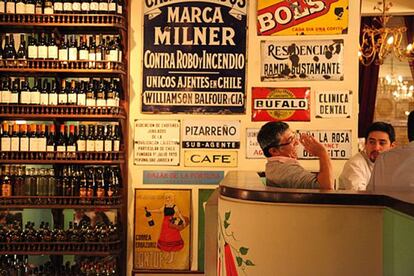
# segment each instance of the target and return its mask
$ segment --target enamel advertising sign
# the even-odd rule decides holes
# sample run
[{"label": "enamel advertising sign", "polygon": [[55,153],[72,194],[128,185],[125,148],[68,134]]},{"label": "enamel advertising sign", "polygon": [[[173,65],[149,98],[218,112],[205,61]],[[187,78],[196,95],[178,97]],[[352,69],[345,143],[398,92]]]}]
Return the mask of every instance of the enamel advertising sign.
[{"label": "enamel advertising sign", "polygon": [[239,114],[245,112],[246,66],[247,0],[196,0],[192,1],[170,0],[168,1],[144,1],[144,36],[142,112],[151,113],[165,112],[170,113],[202,113]]},{"label": "enamel advertising sign", "polygon": [[348,0],[257,0],[257,34],[266,36],[275,35],[321,35],[346,34],[348,30]]},{"label": "enamel advertising sign", "polygon": [[316,101],[315,108],[316,118],[350,118],[352,111],[352,97],[353,93],[349,90],[331,90],[329,91],[316,91],[315,95]]},{"label": "enamel advertising sign", "polygon": [[293,88],[272,88],[252,87],[252,121],[310,121],[310,87],[301,88],[303,87]]},{"label": "enamel advertising sign", "polygon": [[261,41],[261,81],[319,80],[344,80],[343,68],[344,40],[341,38],[336,40],[286,41]]},{"label": "enamel advertising sign", "polygon": [[[350,158],[352,153],[351,134],[351,130],[300,130],[297,132],[301,133],[304,132],[312,135],[321,143],[325,146],[331,159],[342,160],[346,160]],[[317,157],[311,155],[305,150],[303,146],[299,143],[297,150],[298,155],[298,159],[316,159]]]},{"label": "enamel advertising sign", "polygon": [[264,159],[265,157],[262,150],[259,145],[257,140],[257,136],[260,129],[256,128],[248,128],[246,131],[246,158],[249,159]]}]

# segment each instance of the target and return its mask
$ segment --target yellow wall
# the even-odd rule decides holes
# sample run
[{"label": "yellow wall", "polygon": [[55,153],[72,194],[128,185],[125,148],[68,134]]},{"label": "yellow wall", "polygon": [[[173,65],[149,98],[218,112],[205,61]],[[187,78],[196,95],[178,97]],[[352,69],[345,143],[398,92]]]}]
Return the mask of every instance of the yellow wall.
[{"label": "yellow wall", "polygon": [[[128,144],[129,148],[128,209],[128,272],[132,269],[133,222],[134,208],[133,196],[135,188],[143,188],[142,182],[143,170],[203,170],[204,168],[187,168],[183,166],[183,153],[181,149],[181,162],[179,167],[169,166],[134,166],[133,161],[133,143],[134,123],[135,119],[198,119],[202,118],[214,120],[241,120],[241,145],[238,151],[238,167],[231,169],[264,171],[265,160],[246,159],[246,128],[259,128],[264,122],[251,122],[251,88],[256,86],[260,87],[301,86],[310,86],[312,90],[323,89],[352,90],[354,94],[353,103],[353,114],[351,118],[338,120],[330,119],[315,119],[315,110],[311,108],[311,122],[293,122],[289,123],[293,129],[328,130],[352,130],[352,152],[357,153],[357,116],[358,108],[357,104],[358,84],[358,64],[357,53],[358,49],[359,15],[360,1],[349,0],[349,26],[347,35],[321,36],[283,37],[283,40],[308,40],[341,38],[345,40],[344,55],[344,81],[272,82],[260,82],[260,64],[259,53],[261,40],[277,40],[281,37],[257,37],[256,32],[256,0],[248,1],[248,5],[247,66],[246,110],[245,115],[205,115],[161,114],[153,115],[140,113],[141,106],[142,74],[143,26],[143,0],[131,0],[129,9],[130,15],[129,43],[130,55],[130,84],[129,139]],[[191,265],[192,270],[197,270],[197,252],[196,248],[198,235],[194,224],[193,241],[193,261]],[[192,186],[180,185],[179,188],[193,188],[193,207],[197,208],[197,190],[206,186]],[[318,170],[318,161],[301,161],[304,167],[314,171]],[[336,177],[341,172],[344,161],[333,161]],[[145,188],[172,188],[158,185],[145,185]],[[197,221],[197,210],[193,209],[193,221]],[[205,168],[208,170],[229,170],[225,168]],[[314,94],[311,94],[311,107],[315,103]]]}]

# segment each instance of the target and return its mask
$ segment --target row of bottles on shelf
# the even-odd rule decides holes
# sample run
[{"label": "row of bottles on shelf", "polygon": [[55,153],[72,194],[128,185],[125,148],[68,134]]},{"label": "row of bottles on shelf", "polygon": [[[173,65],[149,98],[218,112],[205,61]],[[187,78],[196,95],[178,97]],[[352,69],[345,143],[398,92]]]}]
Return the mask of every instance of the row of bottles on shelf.
[{"label": "row of bottles on shelf", "polygon": [[[120,238],[118,225],[110,221],[105,222],[101,221],[93,224],[84,220],[80,223],[70,221],[68,229],[62,229],[57,227],[51,230],[48,222],[42,222],[37,230],[35,227],[35,223],[28,221],[23,230],[20,223],[16,223],[5,225],[0,224],[0,243],[12,243],[20,242],[24,243],[51,242],[109,242],[118,241]],[[32,248],[22,248],[19,250],[37,250]],[[74,248],[65,248],[64,250],[77,250]],[[0,251],[4,251],[5,249],[0,244]],[[37,244],[33,244],[28,247],[35,247]]]},{"label": "row of bottles on shelf", "polygon": [[0,0],[0,13],[15,14],[87,14],[114,14],[123,15],[123,5],[124,1],[120,0]]},{"label": "row of bottles on shelf", "polygon": [[18,34],[6,34],[4,40],[0,36],[0,59],[3,59],[3,65],[16,62],[21,66],[25,65],[24,61],[28,59],[37,60],[35,59],[48,60],[58,60],[63,62],[70,61],[88,61],[88,68],[92,69],[95,68],[102,69],[104,65],[98,61],[122,62],[122,52],[121,37],[118,35],[107,35],[104,39],[103,35],[65,35],[58,40],[55,37],[55,32],[49,35],[45,33],[39,34],[32,34],[28,36],[21,33],[19,38]]},{"label": "row of bottles on shelf", "polygon": [[35,80],[32,87],[29,87],[29,78],[13,78],[4,78],[0,83],[0,104],[19,104],[42,105],[56,106],[57,105],[73,105],[93,107],[118,107],[120,103],[121,86],[119,80],[114,78],[109,80],[103,79],[92,79],[79,81],[75,79],[61,79],[58,86],[59,80],[51,80],[47,78]]},{"label": "row of bottles on shelf", "polygon": [[111,276],[118,276],[119,274],[117,262],[116,258],[110,256],[104,258],[100,257],[90,258],[92,257],[82,258],[78,258],[75,263],[66,262],[65,265],[58,265],[53,262],[49,261],[42,265],[37,266],[37,265],[29,263],[28,256],[16,255],[2,255],[0,258],[0,275],[15,276],[90,276],[94,275]]},{"label": "row of bottles on shelf", "polygon": [[[47,152],[59,152],[62,158],[70,157],[71,153],[80,152],[116,152],[120,151],[120,131],[119,124],[115,123],[97,123],[89,124],[87,129],[85,124],[81,124],[77,126],[73,124],[67,125],[61,123],[58,134],[56,134],[56,127],[53,123],[46,126],[46,124],[18,124],[15,122],[11,124],[4,122],[2,125],[2,129],[0,144],[0,148],[2,152],[32,152],[43,155],[47,158]],[[51,153],[50,157],[55,156]]]},{"label": "row of bottles on shelf", "polygon": [[[38,168],[21,166],[3,165],[1,172],[0,181],[1,191],[0,196],[5,198],[13,196],[18,197],[38,197],[54,197],[52,198],[39,198],[35,199],[29,198],[21,198],[13,203],[20,204],[28,203],[59,204],[108,204],[117,203],[111,198],[118,198],[120,194],[121,180],[119,168],[115,166],[64,166],[56,169],[50,168]],[[57,196],[68,197],[63,199],[55,198]]]}]

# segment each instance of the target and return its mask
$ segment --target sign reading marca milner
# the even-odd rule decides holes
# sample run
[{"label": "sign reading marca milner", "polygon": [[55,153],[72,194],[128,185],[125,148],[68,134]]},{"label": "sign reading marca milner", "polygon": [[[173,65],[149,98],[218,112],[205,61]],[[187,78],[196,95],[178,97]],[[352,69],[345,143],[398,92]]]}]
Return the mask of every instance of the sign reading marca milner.
[{"label": "sign reading marca milner", "polygon": [[245,112],[246,70],[246,23],[247,1],[243,0],[197,0],[191,1],[171,0],[169,1],[145,1],[143,71],[142,112],[154,113],[158,112],[213,113],[228,114]]},{"label": "sign reading marca milner", "polygon": [[334,40],[322,40],[300,41],[261,41],[261,81],[304,80],[343,80],[344,76],[343,70],[344,50],[344,43],[343,39],[338,39]]}]

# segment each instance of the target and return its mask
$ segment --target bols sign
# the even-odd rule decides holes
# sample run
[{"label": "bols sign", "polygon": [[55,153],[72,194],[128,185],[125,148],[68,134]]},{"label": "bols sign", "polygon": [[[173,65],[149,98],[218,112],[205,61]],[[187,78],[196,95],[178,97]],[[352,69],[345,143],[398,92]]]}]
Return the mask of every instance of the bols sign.
[{"label": "bols sign", "polygon": [[246,54],[246,21],[247,1],[241,0],[157,1],[145,0],[144,36],[142,112],[183,112],[206,113],[244,113],[245,92]]}]

